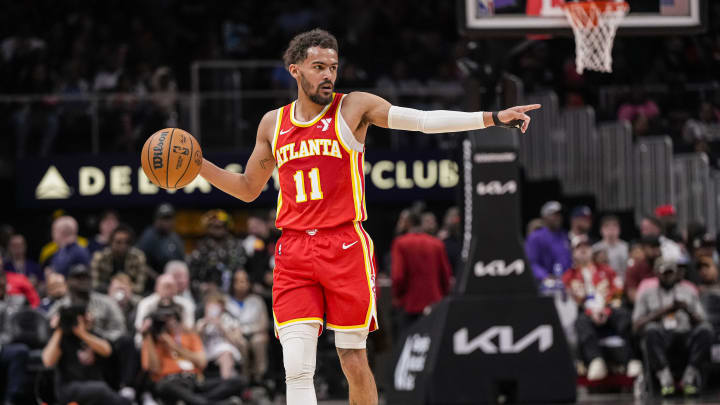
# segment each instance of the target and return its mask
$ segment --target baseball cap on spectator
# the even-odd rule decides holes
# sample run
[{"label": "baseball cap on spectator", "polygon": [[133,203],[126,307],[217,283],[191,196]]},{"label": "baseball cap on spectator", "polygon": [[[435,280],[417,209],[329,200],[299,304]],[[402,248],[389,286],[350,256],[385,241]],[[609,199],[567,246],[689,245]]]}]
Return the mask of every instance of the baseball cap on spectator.
[{"label": "baseball cap on spectator", "polygon": [[667,205],[661,205],[657,207],[656,208],[654,212],[655,216],[659,218],[676,215],[676,211],[674,206],[670,204],[665,204]]},{"label": "baseball cap on spectator", "polygon": [[225,211],[221,209],[215,209],[209,211],[205,213],[201,219],[201,221],[206,227],[209,221],[214,219],[219,221],[228,227],[232,227],[232,219],[230,215]]},{"label": "baseball cap on spectator", "polygon": [[649,235],[641,238],[639,242],[642,245],[654,247],[660,247],[660,241],[658,237]]},{"label": "baseball cap on spectator", "polygon": [[542,218],[562,211],[562,205],[557,201],[547,201],[542,207],[540,213]]},{"label": "baseball cap on spectator", "polygon": [[592,246],[592,243],[591,243],[589,238],[585,235],[581,235],[573,239],[572,246],[573,249],[583,246]]},{"label": "baseball cap on spectator", "polygon": [[573,209],[571,214],[571,218],[584,217],[588,217],[588,218],[592,217],[592,211],[588,206],[584,205],[580,206],[578,206]]},{"label": "baseball cap on spectator", "polygon": [[91,275],[89,267],[84,264],[76,264],[70,268],[68,274],[68,278],[90,277]]},{"label": "baseball cap on spectator", "polygon": [[656,262],[655,269],[658,274],[663,274],[671,271],[676,273],[678,270],[678,264],[673,261],[660,258]]},{"label": "baseball cap on spectator", "polygon": [[156,219],[163,218],[169,218],[174,216],[175,214],[175,210],[171,204],[167,203],[163,203],[158,206],[155,212],[155,217]]}]

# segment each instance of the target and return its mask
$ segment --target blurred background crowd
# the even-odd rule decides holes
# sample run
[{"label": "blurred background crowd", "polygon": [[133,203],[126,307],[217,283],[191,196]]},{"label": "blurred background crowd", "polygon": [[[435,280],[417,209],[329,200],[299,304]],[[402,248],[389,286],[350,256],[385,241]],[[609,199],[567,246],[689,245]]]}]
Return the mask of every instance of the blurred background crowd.
[{"label": "blurred background crowd", "polygon": [[[634,136],[665,134],[672,137],[676,149],[707,151],[716,166],[720,100],[716,74],[720,65],[720,5],[709,1],[708,30],[702,35],[683,37],[618,37],[614,45],[614,73],[610,76],[588,72],[578,76],[574,64],[574,45],[565,38],[469,40],[458,33],[455,2],[414,2],[350,1],[265,4],[219,1],[195,5],[171,0],[147,4],[134,1],[93,5],[78,1],[58,2],[34,0],[9,5],[0,18],[1,55],[0,76],[2,130],[15,135],[3,153],[9,162],[21,156],[58,153],[135,151],[148,134],[161,127],[190,127],[193,91],[235,90],[219,97],[236,98],[235,117],[214,116],[212,106],[222,102],[211,94],[201,97],[201,127],[222,132],[203,141],[204,146],[249,146],[254,138],[254,126],[263,113],[277,104],[289,101],[294,82],[281,65],[263,65],[265,69],[239,70],[242,79],[199,74],[199,88],[193,88],[192,62],[199,60],[277,61],[291,35],[307,27],[322,26],[337,35],[341,46],[341,64],[337,86],[344,91],[369,88],[397,104],[427,109],[453,109],[475,104],[486,105],[494,100],[497,79],[507,71],[521,78],[528,91],[554,90],[560,97],[561,106],[593,105],[600,120],[626,120],[632,123]],[[422,148],[435,145],[448,149],[456,145],[452,137],[432,136],[421,143],[381,136],[368,138],[371,146]],[[92,134],[101,133],[96,145],[90,146]],[[212,123],[212,117],[231,123]]]},{"label": "blurred background crowd", "polygon": [[[674,152],[704,152],[713,168],[720,168],[720,3],[709,1],[707,31],[702,35],[682,37],[618,37],[614,45],[614,74],[575,73],[573,44],[568,38],[468,39],[458,33],[456,2],[422,0],[415,2],[352,1],[254,2],[107,1],[103,2],[29,0],[5,5],[0,20],[0,131],[5,134],[0,152],[0,185],[12,202],[19,160],[78,154],[136,153],[149,134],[163,127],[196,128],[204,151],[246,149],[255,141],[255,126],[264,112],[292,101],[294,83],[278,61],[291,36],[319,25],[337,35],[341,47],[338,91],[369,90],[399,105],[424,109],[476,109],[494,104],[501,94],[496,85],[507,72],[517,76],[527,92],[554,91],[562,108],[593,106],[596,119],[629,122],[634,141],[647,136],[669,135]],[[150,210],[115,207],[50,211],[19,208],[2,212],[0,231],[0,383],[6,404],[25,404],[35,396],[101,398],[110,405],[180,399],[187,404],[282,401],[284,375],[270,310],[274,248],[279,232],[274,226],[274,207],[264,205],[197,211],[164,204]],[[639,218],[626,212],[594,212],[592,197],[567,198],[556,188],[526,184],[523,204],[527,256],[541,292],[554,297],[584,383],[612,380],[626,387],[645,367],[666,383],[668,369],[682,378],[681,389],[691,396],[708,374],[705,364],[720,361],[711,349],[720,327],[717,238],[706,222],[677,225],[677,206],[663,205]],[[380,330],[369,338],[371,364],[378,371],[401,331],[449,292],[461,275],[461,211],[454,206],[453,192],[445,200],[404,206],[407,201],[371,204],[367,226],[377,245]],[[453,151],[463,137],[444,134],[421,136],[371,128],[368,149]],[[320,339],[316,385],[319,398],[345,397],[345,388],[329,332]],[[193,62],[220,59],[251,64],[193,74]],[[665,351],[672,346],[684,347],[679,361]]]},{"label": "blurred background crowd", "polygon": [[[257,211],[239,225],[230,213],[220,209],[204,212],[200,219],[204,233],[193,240],[184,240],[177,233],[177,214],[170,203],[157,206],[152,222],[136,232],[115,210],[101,213],[93,230],[81,226],[76,218],[62,211],[55,212],[45,245],[29,241],[9,225],[3,226],[0,310],[0,356],[3,364],[2,379],[6,403],[22,404],[36,395],[59,399],[84,395],[88,398],[105,398],[110,403],[153,403],[154,399],[181,400],[188,404],[280,400],[277,394],[285,391],[280,346],[274,336],[271,307],[275,244],[281,233],[274,226],[274,217]],[[421,202],[400,212],[391,251],[378,258],[382,263],[378,283],[389,296],[388,318],[380,321],[388,330],[371,335],[372,356],[389,350],[393,340],[431,305],[449,293],[459,268],[460,230],[459,210],[451,206],[441,221]],[[334,355],[331,333],[322,340],[316,380],[320,399],[343,395],[344,380]],[[71,355],[85,346],[95,351],[90,360]],[[174,359],[178,354],[194,360],[188,365]],[[43,365],[58,371],[53,382],[52,372]]]}]

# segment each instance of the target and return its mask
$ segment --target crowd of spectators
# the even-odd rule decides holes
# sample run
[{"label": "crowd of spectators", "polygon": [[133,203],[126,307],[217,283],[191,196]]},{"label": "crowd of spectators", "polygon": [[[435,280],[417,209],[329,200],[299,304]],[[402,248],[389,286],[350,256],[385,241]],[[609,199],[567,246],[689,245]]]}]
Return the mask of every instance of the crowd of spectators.
[{"label": "crowd of spectators", "polygon": [[52,241],[41,249],[40,265],[27,256],[27,242],[22,235],[10,233],[0,267],[0,390],[4,404],[21,404],[33,402],[33,385],[42,366],[55,377],[42,379],[48,403],[54,398],[62,403],[152,404],[156,402],[195,404],[238,404],[248,400],[270,397],[277,392],[275,379],[282,376],[281,364],[273,363],[270,358],[275,344],[270,308],[274,244],[277,238],[269,219],[253,215],[248,221],[249,234],[239,238],[230,230],[231,216],[223,210],[211,210],[202,217],[206,234],[187,255],[184,243],[175,231],[175,210],[167,203],[156,208],[153,221],[136,242],[134,229],[123,222],[116,212],[108,211],[99,218],[97,237],[85,238],[78,236],[78,221],[68,214],[54,218],[51,229]]},{"label": "crowd of spectators", "polygon": [[[599,222],[600,240],[595,240],[592,233],[594,218],[590,207],[579,206],[570,210],[570,231],[563,229],[563,207],[558,201],[548,201],[540,210],[540,225],[526,237],[526,252],[542,293],[559,297],[568,297],[575,306],[559,306],[560,316],[578,359],[578,371],[591,382],[603,380],[610,374],[624,374],[632,378],[638,377],[644,368],[643,359],[664,396],[675,394],[678,387],[686,395],[697,395],[703,384],[704,371],[711,360],[711,346],[715,342],[720,312],[717,303],[717,245],[715,235],[706,232],[701,224],[693,224],[685,231],[678,230],[674,206],[663,205],[641,219],[638,225],[639,237],[630,243],[622,240],[621,220],[611,215],[602,217]],[[632,230],[626,230],[625,235],[632,234]]]},{"label": "crowd of spectators", "polygon": [[[187,105],[183,105],[179,93],[190,90],[190,63],[196,60],[229,59],[277,60],[293,34],[319,25],[337,35],[342,50],[338,87],[344,90],[375,88],[393,103],[425,109],[460,109],[469,104],[492,104],[496,81],[506,71],[521,78],[528,92],[550,90],[558,92],[563,106],[593,105],[601,119],[616,119],[631,122],[635,136],[666,134],[672,136],[678,150],[708,152],[715,163],[720,132],[720,94],[717,90],[720,6],[710,1],[707,32],[699,36],[621,37],[615,38],[613,75],[575,74],[573,45],[569,38],[537,39],[480,38],[472,40],[459,36],[455,5],[451,2],[394,3],[347,0],[330,4],[319,0],[292,5],[242,4],[225,1],[190,6],[174,0],[152,4],[113,1],[101,7],[73,2],[58,3],[37,0],[13,4],[0,18],[1,93],[48,95],[35,101],[0,106],[9,124],[7,130],[15,134],[15,156],[36,152],[43,157],[73,145],[86,152],[92,124],[90,114],[100,113],[101,151],[135,151],[156,128],[188,125]],[[245,72],[241,87],[256,89],[289,89],[294,83],[281,67],[263,72]],[[387,140],[368,139],[394,148],[454,147],[453,138],[429,136],[419,140],[399,134]],[[268,98],[244,106],[241,123],[255,123],[263,112],[289,100]],[[94,94],[106,95],[97,106],[86,100],[60,100],[52,95],[81,97]],[[625,86],[607,103],[597,91],[605,86]],[[227,77],[206,77],[215,90],[228,89]],[[476,83],[486,90],[480,97],[472,90]],[[250,146],[255,134],[239,143]],[[83,142],[66,142],[79,137]]]}]

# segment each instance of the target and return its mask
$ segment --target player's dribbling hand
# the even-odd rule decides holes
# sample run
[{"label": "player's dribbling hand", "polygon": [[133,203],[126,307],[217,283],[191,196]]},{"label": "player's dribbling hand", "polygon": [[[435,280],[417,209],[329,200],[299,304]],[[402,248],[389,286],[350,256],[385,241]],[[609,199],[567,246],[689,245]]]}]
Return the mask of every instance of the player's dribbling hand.
[{"label": "player's dribbling hand", "polygon": [[529,125],[531,118],[525,113],[529,111],[541,108],[541,104],[533,104],[529,105],[515,106],[498,112],[497,116],[500,122],[504,124],[514,124],[513,121],[521,121],[522,123],[519,128],[523,134],[525,133]]}]

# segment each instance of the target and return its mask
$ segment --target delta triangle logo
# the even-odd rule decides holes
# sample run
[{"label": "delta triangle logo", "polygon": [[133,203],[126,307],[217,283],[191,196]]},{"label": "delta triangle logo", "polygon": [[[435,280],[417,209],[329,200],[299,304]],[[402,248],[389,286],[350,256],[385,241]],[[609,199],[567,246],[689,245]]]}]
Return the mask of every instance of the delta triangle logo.
[{"label": "delta triangle logo", "polygon": [[60,173],[54,165],[51,165],[48,169],[36,188],[35,193],[37,199],[66,199],[71,196],[72,192]]}]

